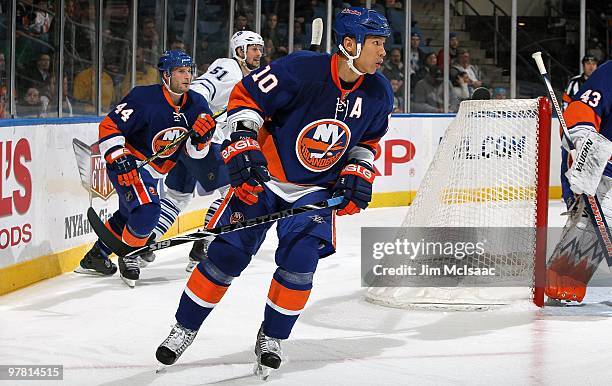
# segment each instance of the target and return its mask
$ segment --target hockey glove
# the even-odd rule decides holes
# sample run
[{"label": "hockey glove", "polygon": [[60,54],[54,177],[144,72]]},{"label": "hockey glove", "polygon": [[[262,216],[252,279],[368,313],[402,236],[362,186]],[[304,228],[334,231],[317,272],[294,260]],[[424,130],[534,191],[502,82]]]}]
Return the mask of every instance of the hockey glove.
[{"label": "hockey glove", "polygon": [[199,116],[192,127],[193,131],[191,135],[191,140],[192,144],[196,146],[197,150],[200,151],[204,149],[208,145],[212,139],[215,130],[216,124],[215,120],[208,114],[203,113],[199,115]]},{"label": "hockey glove", "polygon": [[222,156],[224,161],[228,168],[232,186],[235,190],[237,197],[248,205],[252,205],[258,201],[258,194],[264,190],[262,185],[271,179],[267,167],[267,162],[256,139],[257,135],[254,131],[248,130],[239,130],[232,133],[229,140],[225,140],[222,146]]},{"label": "hockey glove", "polygon": [[333,188],[335,196],[344,196],[343,202],[338,206],[337,215],[351,215],[360,212],[361,209],[366,209],[372,198],[372,185],[375,177],[375,173],[371,165],[366,162],[355,159],[351,159],[341,172],[338,180]]},{"label": "hockey glove", "polygon": [[111,150],[107,152],[106,161],[110,168],[117,173],[118,179],[118,183],[123,186],[132,186],[139,178],[139,174],[137,168],[138,166],[135,158],[130,151],[123,147],[116,147],[115,150]]}]

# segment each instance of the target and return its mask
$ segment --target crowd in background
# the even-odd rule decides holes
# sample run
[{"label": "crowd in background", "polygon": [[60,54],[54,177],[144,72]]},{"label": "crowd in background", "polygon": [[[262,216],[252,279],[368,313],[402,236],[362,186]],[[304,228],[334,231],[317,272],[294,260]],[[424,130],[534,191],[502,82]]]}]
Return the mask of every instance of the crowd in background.
[{"label": "crowd in background", "polygon": [[[64,40],[60,43],[58,24],[59,0],[19,0],[17,4],[16,21],[15,83],[16,117],[40,117],[56,115],[60,102],[64,116],[104,114],[129,91],[132,83],[131,72],[133,19],[132,0],[105,0],[102,15],[101,111],[96,111],[97,85],[96,0],[64,0]],[[162,49],[180,49],[192,54],[192,24],[196,26],[196,44],[195,57],[198,73],[204,73],[215,58],[228,56],[229,18],[228,0],[199,0],[195,24],[190,2],[168,1],[166,44],[162,44],[162,6],[154,0],[139,0],[137,8],[135,85],[158,83],[159,76],[155,67]],[[431,38],[424,35],[416,18],[412,17],[411,36],[406,37],[405,13],[403,2],[395,0],[371,0],[371,8],[385,15],[389,21],[392,33],[387,42],[387,56],[381,70],[389,80],[394,93],[394,112],[406,112],[405,88],[409,87],[410,112],[444,112],[444,51],[429,46]],[[260,27],[265,43],[264,65],[293,51],[308,49],[313,19],[319,17],[326,21],[326,0],[295,0],[293,42],[289,42],[289,1],[262,0]],[[452,32],[449,37],[450,74],[448,111],[455,111],[462,100],[469,99],[474,89],[482,86],[489,87],[485,74],[471,62],[470,51],[462,45],[461,34]],[[0,40],[4,45],[0,52],[0,118],[5,116],[7,88],[6,56],[8,52],[7,11],[0,9]],[[256,13],[254,0],[235,0],[233,31],[254,30]],[[63,45],[63,78],[60,101],[56,77],[59,60],[57,53],[59,44]],[[365,1],[346,2],[333,0],[334,15],[346,6],[365,5]],[[502,86],[492,89],[495,98],[507,98],[508,90]],[[405,39],[409,39],[410,56],[405,64]]]}]

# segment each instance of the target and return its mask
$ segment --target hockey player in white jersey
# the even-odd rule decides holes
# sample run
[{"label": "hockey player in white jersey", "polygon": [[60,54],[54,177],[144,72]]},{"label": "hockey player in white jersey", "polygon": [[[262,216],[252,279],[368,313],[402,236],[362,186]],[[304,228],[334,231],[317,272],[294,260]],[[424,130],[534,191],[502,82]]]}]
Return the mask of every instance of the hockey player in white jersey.
[{"label": "hockey player in white jersey", "polygon": [[[220,154],[221,143],[225,140],[228,130],[225,124],[226,113],[217,118],[217,126],[208,156],[202,159],[198,160],[181,157],[175,166],[165,179],[166,195],[161,201],[161,213],[159,222],[154,231],[155,239],[159,239],[172,225],[182,210],[187,206],[191,199],[198,181],[206,192],[212,193],[219,189],[222,198],[229,185],[229,178],[226,168]],[[230,43],[233,58],[219,58],[212,63],[207,72],[193,81],[190,88],[204,96],[213,112],[220,111],[226,108],[232,88],[245,76],[259,67],[264,50],[264,41],[260,35],[251,31],[238,31],[232,37]],[[193,247],[189,254],[189,260],[186,271],[192,271],[195,265],[206,256],[207,247],[211,240],[203,240],[194,243]],[[206,219],[212,217],[221,200],[213,202],[207,212]],[[142,256],[141,265],[144,266],[154,260],[154,253]]]}]

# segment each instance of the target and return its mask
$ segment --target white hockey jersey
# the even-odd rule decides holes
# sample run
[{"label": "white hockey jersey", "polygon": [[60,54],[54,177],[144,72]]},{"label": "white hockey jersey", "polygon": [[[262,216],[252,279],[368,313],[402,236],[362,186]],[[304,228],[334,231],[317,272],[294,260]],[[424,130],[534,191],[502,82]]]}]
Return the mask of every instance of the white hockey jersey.
[{"label": "white hockey jersey", "polygon": [[[227,107],[231,92],[234,87],[243,77],[242,71],[238,63],[235,59],[225,58],[219,58],[212,63],[208,69],[208,71],[193,81],[190,88],[194,91],[204,96],[208,103],[210,108],[214,113]],[[227,113],[225,113],[217,118],[217,127],[212,142],[220,144],[229,136],[229,129],[226,124]]]}]

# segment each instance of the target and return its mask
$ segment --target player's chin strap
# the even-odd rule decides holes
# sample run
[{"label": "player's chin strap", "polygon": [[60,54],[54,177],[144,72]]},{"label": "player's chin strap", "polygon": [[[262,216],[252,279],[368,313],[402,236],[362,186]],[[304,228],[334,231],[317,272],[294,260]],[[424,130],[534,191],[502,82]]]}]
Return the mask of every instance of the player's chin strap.
[{"label": "player's chin strap", "polygon": [[[259,68],[257,65],[257,67],[248,63],[246,60],[246,55],[245,53],[245,58],[241,58],[239,55],[235,55],[234,57],[239,63],[243,65],[243,66],[249,73]],[[247,53],[246,52],[246,51],[243,47],[243,52]],[[248,47],[248,44],[247,46],[244,47]]]},{"label": "player's chin strap", "polygon": [[358,58],[359,58],[361,51],[362,46],[361,43],[357,43],[357,47],[356,54],[355,56],[350,55],[343,46],[341,43],[338,47],[340,51],[346,56],[347,60],[347,64],[350,69],[358,75],[360,76],[366,74],[362,72],[361,72],[354,66],[353,61]]},{"label": "player's chin strap", "polygon": [[[167,84],[163,78],[162,76],[162,82],[165,87],[169,93],[170,93],[176,96],[180,96],[179,97],[183,95],[183,93],[177,93],[172,91],[169,85],[170,84]],[[169,80],[170,78],[172,76],[169,76]]]}]

